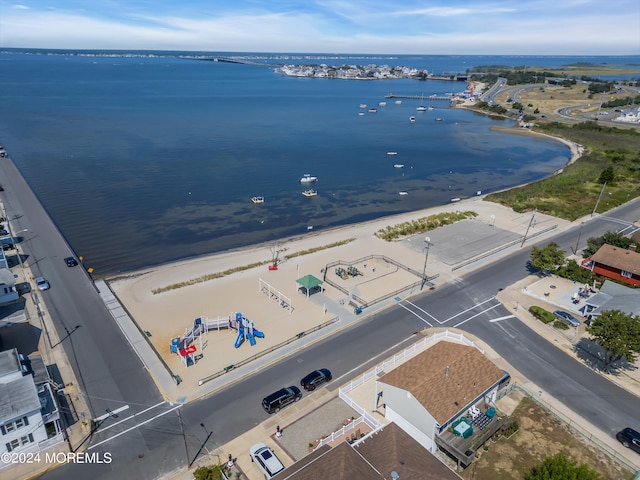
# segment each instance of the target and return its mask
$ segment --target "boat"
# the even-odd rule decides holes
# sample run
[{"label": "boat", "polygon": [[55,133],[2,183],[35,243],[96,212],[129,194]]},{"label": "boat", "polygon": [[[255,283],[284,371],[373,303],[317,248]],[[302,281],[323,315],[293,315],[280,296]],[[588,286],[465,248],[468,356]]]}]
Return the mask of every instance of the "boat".
[{"label": "boat", "polygon": [[438,122],[443,122],[444,120],[442,117],[438,117],[434,120]]},{"label": "boat", "polygon": [[388,104],[384,101],[382,101],[377,105],[381,106],[385,106]]},{"label": "boat", "polygon": [[359,112],[358,114],[359,116],[363,116],[366,115],[362,112]]},{"label": "boat", "polygon": [[402,196],[407,195],[408,195],[408,192],[406,191],[401,191],[400,190],[399,195],[404,195]]},{"label": "boat", "polygon": [[404,168],[404,164],[394,164],[393,167],[399,169],[400,169]]},{"label": "boat", "polygon": [[303,191],[302,194],[307,197],[317,196],[318,191],[311,189],[309,190]]},{"label": "boat", "polygon": [[360,108],[364,109],[367,108],[367,105],[363,103],[359,105],[359,109]]},{"label": "boat", "polygon": [[301,184],[302,183],[312,183],[317,181],[318,179],[318,178],[309,174],[304,174],[302,178],[299,180]]},{"label": "boat", "polygon": [[392,151],[388,151],[386,154],[390,156],[394,156],[398,155],[398,152]]},{"label": "boat", "polygon": [[433,106],[429,106],[428,109],[428,110],[432,111],[430,110],[434,110],[434,107]]},{"label": "boat", "polygon": [[424,101],[424,94],[422,94],[421,99],[421,104],[415,109],[418,111],[425,111],[428,109],[423,105]]},{"label": "boat", "polygon": [[377,109],[375,108],[370,108],[367,110],[371,113],[376,113],[377,111]]},{"label": "boat", "polygon": [[262,196],[255,196],[251,198],[251,201],[255,204],[260,204],[264,203],[264,197]]},{"label": "boat", "polygon": [[414,116],[410,116],[409,119],[410,123],[415,123],[415,119],[416,120]]},{"label": "boat", "polygon": [[396,105],[402,104],[402,100],[397,100],[393,103],[398,104]]}]

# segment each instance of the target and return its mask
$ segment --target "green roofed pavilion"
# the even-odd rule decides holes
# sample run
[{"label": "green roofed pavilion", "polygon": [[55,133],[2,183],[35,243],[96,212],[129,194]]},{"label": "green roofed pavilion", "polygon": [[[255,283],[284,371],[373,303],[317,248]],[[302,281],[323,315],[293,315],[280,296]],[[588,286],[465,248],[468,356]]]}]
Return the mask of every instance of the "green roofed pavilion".
[{"label": "green roofed pavilion", "polygon": [[296,280],[296,283],[305,289],[307,298],[309,298],[309,291],[319,286],[322,291],[322,287],[323,281],[312,275],[307,275]]}]

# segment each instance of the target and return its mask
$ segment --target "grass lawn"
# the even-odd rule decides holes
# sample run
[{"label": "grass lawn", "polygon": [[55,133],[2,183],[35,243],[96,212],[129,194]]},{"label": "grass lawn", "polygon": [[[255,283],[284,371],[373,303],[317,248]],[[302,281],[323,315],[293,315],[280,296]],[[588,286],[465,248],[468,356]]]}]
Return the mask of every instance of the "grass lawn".
[{"label": "grass lawn", "polygon": [[[599,450],[583,442],[578,434],[572,433],[567,427],[529,398],[524,397],[511,416],[519,422],[520,429],[509,438],[502,437],[496,441],[491,440],[484,445],[488,450],[481,449],[479,458],[475,459],[460,475],[466,480],[510,480],[523,479],[528,472],[546,458],[562,452],[579,463],[584,463],[601,474],[604,479],[633,479],[633,474],[627,471]],[[627,455],[633,455],[625,451]]]}]

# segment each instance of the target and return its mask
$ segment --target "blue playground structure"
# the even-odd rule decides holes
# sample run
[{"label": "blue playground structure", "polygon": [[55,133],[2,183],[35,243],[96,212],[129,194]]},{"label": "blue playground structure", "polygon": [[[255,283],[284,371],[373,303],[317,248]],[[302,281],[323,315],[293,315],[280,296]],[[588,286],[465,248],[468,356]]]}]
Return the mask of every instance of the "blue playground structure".
[{"label": "blue playground structure", "polygon": [[264,333],[261,331],[255,328],[253,322],[250,322],[248,318],[243,317],[241,313],[237,312],[236,315],[236,323],[238,334],[235,343],[235,348],[239,348],[246,339],[252,347],[256,345],[256,338],[264,338]]}]

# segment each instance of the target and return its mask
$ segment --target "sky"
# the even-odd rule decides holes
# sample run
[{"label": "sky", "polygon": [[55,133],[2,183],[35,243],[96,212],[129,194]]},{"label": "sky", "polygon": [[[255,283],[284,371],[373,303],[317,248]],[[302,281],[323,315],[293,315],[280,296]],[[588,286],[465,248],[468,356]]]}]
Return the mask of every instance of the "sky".
[{"label": "sky", "polygon": [[221,52],[269,52],[308,53],[523,55],[640,55],[640,0],[507,0],[186,0],[0,0],[0,48],[31,48],[157,50]]}]

